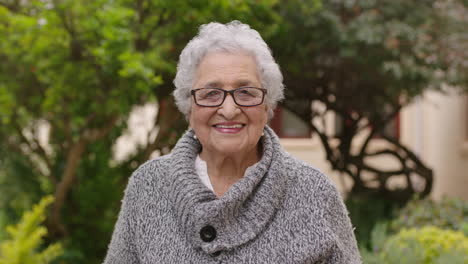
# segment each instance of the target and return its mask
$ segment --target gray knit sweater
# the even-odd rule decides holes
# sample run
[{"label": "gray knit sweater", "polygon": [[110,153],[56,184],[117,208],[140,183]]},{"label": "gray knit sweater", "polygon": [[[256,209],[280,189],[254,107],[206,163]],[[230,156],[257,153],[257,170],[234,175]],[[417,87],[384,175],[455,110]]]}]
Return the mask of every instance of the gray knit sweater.
[{"label": "gray knit sweater", "polygon": [[346,209],[338,192],[326,176],[309,165],[292,157],[281,148],[278,138],[271,129],[267,127],[262,141],[263,153],[261,161],[247,170],[244,177],[232,186],[220,199],[203,184],[195,171],[194,161],[202,146],[193,136],[193,131],[188,131],[179,141],[171,154],[149,161],[136,170],[129,181],[122,204],[121,210],[104,263],[109,264],[196,263],[336,263],[350,264],[360,263],[360,258],[352,228]]}]

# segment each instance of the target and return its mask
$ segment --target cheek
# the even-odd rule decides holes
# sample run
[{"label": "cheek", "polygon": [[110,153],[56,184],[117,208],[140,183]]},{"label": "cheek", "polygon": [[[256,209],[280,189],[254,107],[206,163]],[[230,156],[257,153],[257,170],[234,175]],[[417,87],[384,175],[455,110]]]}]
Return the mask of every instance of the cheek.
[{"label": "cheek", "polygon": [[204,126],[208,126],[209,124],[210,119],[213,114],[213,113],[212,109],[208,108],[198,108],[197,106],[193,106],[190,113],[189,119],[189,123],[190,127],[195,128],[200,128]]},{"label": "cheek", "polygon": [[189,126],[194,129],[200,125],[199,114],[197,110],[196,110],[193,106],[190,112],[189,121]]},{"label": "cheek", "polygon": [[193,128],[194,126],[195,121],[194,118],[194,110],[192,106],[192,110],[191,108],[188,118],[189,126]]},{"label": "cheek", "polygon": [[255,124],[263,129],[263,127],[267,124],[268,118],[268,113],[266,109],[267,108],[261,108],[259,109],[255,109],[255,112],[252,113],[252,120]]}]

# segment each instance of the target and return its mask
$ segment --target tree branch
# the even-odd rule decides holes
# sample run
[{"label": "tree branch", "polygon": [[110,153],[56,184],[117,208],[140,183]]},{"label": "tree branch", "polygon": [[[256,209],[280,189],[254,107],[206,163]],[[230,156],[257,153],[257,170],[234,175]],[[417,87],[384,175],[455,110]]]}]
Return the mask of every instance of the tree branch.
[{"label": "tree branch", "polygon": [[102,138],[110,132],[114,127],[118,119],[118,115],[113,115],[109,120],[105,126],[99,128],[89,129],[84,131],[82,135],[82,138],[88,142],[92,142]]},{"label": "tree branch", "polygon": [[67,155],[64,172],[61,180],[57,186],[55,192],[55,200],[52,208],[51,217],[51,227],[54,227],[51,231],[52,235],[57,237],[69,235],[66,229],[61,220],[61,215],[60,213],[65,201],[66,196],[69,191],[74,180],[76,175],[76,171],[87,144],[85,140],[82,139],[72,145]]},{"label": "tree branch", "polygon": [[413,169],[413,171],[425,179],[425,185],[423,190],[420,194],[422,198],[423,197],[427,196],[430,192],[432,188],[433,182],[433,171],[426,166],[417,156],[416,154],[415,154],[397,140],[387,136],[388,135],[383,135],[383,139],[384,138],[388,141],[404,151],[408,158],[416,165]]},{"label": "tree branch", "polygon": [[66,196],[70,190],[76,177],[76,172],[83,154],[90,143],[100,139],[110,132],[118,119],[116,114],[115,116],[111,117],[106,125],[100,128],[86,130],[76,142],[72,143],[67,154],[64,171],[61,180],[58,184],[55,191],[55,201],[52,208],[51,219],[51,225],[53,236],[59,237],[68,235],[67,229],[63,224],[61,220],[61,210],[65,202]]},{"label": "tree branch", "polygon": [[52,174],[53,168],[52,164],[45,151],[37,141],[36,140],[35,145],[38,147],[34,147],[24,133],[22,129],[16,121],[16,118],[12,118],[12,124],[14,128],[22,143],[24,143],[28,148],[28,150],[32,153],[25,153],[28,157],[33,167],[37,167],[36,166],[29,156],[33,153],[40,157],[41,159],[46,165],[49,171],[49,172],[50,173],[45,175],[54,186],[57,184],[57,180],[53,174],[53,172]]}]

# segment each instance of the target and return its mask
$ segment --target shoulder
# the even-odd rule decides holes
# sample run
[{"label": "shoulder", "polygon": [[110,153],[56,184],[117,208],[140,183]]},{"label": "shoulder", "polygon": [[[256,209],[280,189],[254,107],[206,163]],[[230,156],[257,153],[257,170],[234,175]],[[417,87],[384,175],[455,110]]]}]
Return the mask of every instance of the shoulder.
[{"label": "shoulder", "polygon": [[156,172],[167,170],[170,168],[171,154],[161,156],[151,160],[149,160],[140,165],[133,173],[131,177],[135,178],[138,180],[147,180],[153,177]]},{"label": "shoulder", "polygon": [[317,193],[338,192],[334,184],[329,177],[317,168],[308,163],[298,159],[287,152],[283,152],[283,158],[285,165],[285,170],[288,175],[290,182],[292,188],[296,188],[304,191]]},{"label": "shoulder", "polygon": [[282,209],[287,212],[289,222],[297,222],[300,226],[304,226],[320,234],[320,243],[324,245],[330,242],[334,249],[330,258],[332,263],[361,263],[351,223],[342,197],[332,181],[323,173],[318,169],[307,163],[297,159],[285,151],[282,158],[288,179],[287,195]]},{"label": "shoulder", "polygon": [[169,154],[147,161],[138,167],[132,174],[129,179],[127,187],[126,192],[136,192],[140,197],[142,193],[148,191],[151,193],[155,193],[153,190],[163,188],[166,183],[166,177],[169,173],[171,154]]},{"label": "shoulder", "polygon": [[167,154],[147,161],[140,165],[135,171],[135,173],[143,174],[147,174],[152,171],[160,169],[164,167],[170,162],[172,154]]},{"label": "shoulder", "polygon": [[[284,172],[287,176],[288,180],[287,189],[287,197],[290,202],[292,207],[309,208],[314,212],[323,215],[327,214],[327,211],[332,210],[337,203],[342,203],[343,199],[340,193],[330,178],[318,169],[309,164],[294,157],[285,151],[283,156],[284,164]],[[339,209],[344,209],[341,205]]]}]

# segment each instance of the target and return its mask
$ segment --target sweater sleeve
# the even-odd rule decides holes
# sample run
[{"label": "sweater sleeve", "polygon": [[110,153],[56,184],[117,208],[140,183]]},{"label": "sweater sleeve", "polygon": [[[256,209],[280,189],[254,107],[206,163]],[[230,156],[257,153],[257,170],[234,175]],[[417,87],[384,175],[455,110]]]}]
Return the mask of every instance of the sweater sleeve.
[{"label": "sweater sleeve", "polygon": [[354,234],[352,225],[342,198],[338,191],[333,187],[332,190],[329,194],[325,217],[330,229],[331,229],[336,243],[335,249],[326,263],[329,264],[357,264],[362,263],[357,245],[357,242]]},{"label": "sweater sleeve", "polygon": [[139,187],[140,185],[135,173],[130,179],[126,189],[118,219],[115,226],[110,244],[103,264],[136,264],[140,263],[137,254],[135,236],[136,219],[138,207],[138,199]]}]

